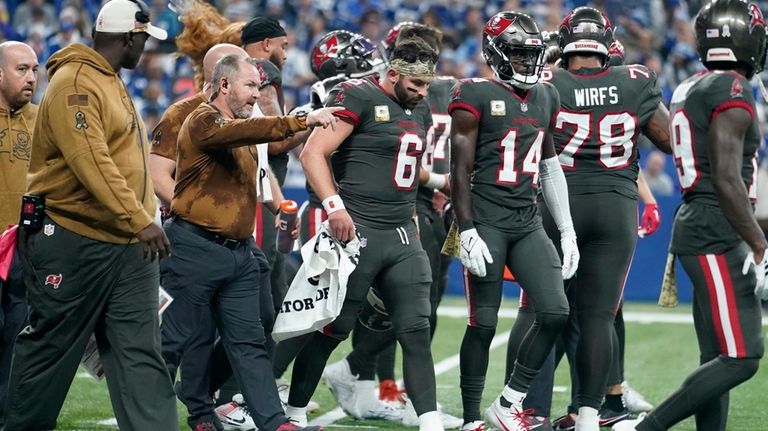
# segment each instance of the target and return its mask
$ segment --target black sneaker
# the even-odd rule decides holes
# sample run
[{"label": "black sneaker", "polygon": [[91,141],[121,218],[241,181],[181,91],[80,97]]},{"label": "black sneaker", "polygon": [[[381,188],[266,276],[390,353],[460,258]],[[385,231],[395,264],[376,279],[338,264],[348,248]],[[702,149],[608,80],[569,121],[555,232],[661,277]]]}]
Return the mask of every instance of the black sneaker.
[{"label": "black sneaker", "polygon": [[613,410],[603,405],[599,411],[599,426],[602,427],[610,426],[618,422],[629,419],[629,412],[627,408],[623,408],[622,410],[618,411]]}]

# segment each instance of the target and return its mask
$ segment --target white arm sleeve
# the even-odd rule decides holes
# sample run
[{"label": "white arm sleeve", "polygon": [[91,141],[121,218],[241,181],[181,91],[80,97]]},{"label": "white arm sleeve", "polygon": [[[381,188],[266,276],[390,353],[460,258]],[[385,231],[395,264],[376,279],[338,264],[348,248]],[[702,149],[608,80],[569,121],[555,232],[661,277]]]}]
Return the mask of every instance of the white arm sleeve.
[{"label": "white arm sleeve", "polygon": [[561,234],[568,232],[573,232],[573,225],[570,210],[567,184],[560,164],[556,156],[541,161],[539,165],[540,173],[539,179],[544,199],[548,209],[552,215],[557,226]]}]

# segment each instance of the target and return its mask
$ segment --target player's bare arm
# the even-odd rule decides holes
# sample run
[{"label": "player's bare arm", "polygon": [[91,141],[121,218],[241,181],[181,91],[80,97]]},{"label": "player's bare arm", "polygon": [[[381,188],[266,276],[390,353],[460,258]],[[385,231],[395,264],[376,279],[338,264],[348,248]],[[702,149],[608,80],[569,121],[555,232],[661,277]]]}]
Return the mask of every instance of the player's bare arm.
[{"label": "player's bare arm", "polygon": [[166,207],[170,207],[170,203],[173,197],[175,182],[173,175],[176,167],[176,161],[156,154],[150,154],[149,158],[150,172],[153,184],[154,191],[156,195]]},{"label": "player's bare arm", "polygon": [[[258,100],[258,107],[265,116],[279,116],[283,115],[280,107],[276,87],[269,85],[260,89],[261,96]],[[282,154],[304,143],[309,135],[309,131],[302,131],[282,141],[271,142],[268,147],[268,154],[273,155]]]},{"label": "player's bare arm", "polygon": [[473,228],[470,192],[470,176],[473,170],[478,132],[478,120],[468,111],[457,109],[452,112],[451,147],[451,172],[450,179],[454,208],[460,231]]},{"label": "player's bare arm", "polygon": [[[354,130],[354,125],[346,121],[339,121],[334,128],[323,129],[319,128],[312,131],[300,155],[300,159],[309,183],[325,206],[327,201],[329,205],[337,206],[341,203],[330,166],[330,159],[331,155]],[[335,211],[328,211],[328,218],[331,234],[340,241],[348,241],[354,238],[355,232],[354,224],[348,212],[344,209],[342,203],[342,208]],[[337,198],[338,202],[330,202]]]},{"label": "player's bare arm", "polygon": [[643,132],[657,148],[667,154],[672,154],[672,150],[669,132],[669,113],[667,108],[661,101],[656,110],[647,123],[643,130]]},{"label": "player's bare arm", "polygon": [[749,245],[753,252],[755,261],[760,262],[763,258],[768,243],[755,218],[741,174],[744,142],[745,135],[751,126],[752,120],[750,113],[743,109],[737,108],[730,108],[717,115],[710,125],[708,131],[707,150],[712,166],[712,179],[720,206],[724,215],[742,239]]}]

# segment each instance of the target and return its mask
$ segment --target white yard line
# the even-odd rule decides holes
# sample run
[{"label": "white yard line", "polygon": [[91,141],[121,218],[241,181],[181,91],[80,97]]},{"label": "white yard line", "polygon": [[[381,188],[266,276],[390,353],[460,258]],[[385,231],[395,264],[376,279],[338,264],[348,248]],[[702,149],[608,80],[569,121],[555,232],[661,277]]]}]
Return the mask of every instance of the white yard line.
[{"label": "white yard line", "polygon": [[[693,324],[693,319],[691,313],[670,312],[640,312],[624,311],[624,320],[628,322],[643,323]],[[328,426],[347,415],[338,407],[311,421],[308,425]],[[458,318],[467,317],[467,308],[460,306],[440,306],[438,310],[438,316]],[[459,366],[459,354],[447,358],[435,364],[435,374],[438,376]],[[491,350],[507,344],[509,331],[494,337],[491,346]],[[499,310],[498,316],[502,318],[517,318],[517,309],[511,308],[503,308]],[[764,326],[768,326],[768,317],[763,317],[762,322]],[[558,387],[561,392],[566,388]]]}]

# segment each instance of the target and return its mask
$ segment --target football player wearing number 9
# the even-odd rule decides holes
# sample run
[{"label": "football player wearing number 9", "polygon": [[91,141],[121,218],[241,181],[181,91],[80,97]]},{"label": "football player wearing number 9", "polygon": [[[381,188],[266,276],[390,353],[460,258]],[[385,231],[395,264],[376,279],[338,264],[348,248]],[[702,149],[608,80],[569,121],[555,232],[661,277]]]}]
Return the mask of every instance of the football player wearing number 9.
[{"label": "football player wearing number 9", "polygon": [[[575,9],[566,16],[559,28],[559,43],[562,54],[560,68],[548,72],[541,78],[553,83],[560,95],[560,111],[556,119],[554,140],[560,163],[565,173],[581,258],[575,279],[567,285],[575,292],[570,299],[576,311],[581,334],[577,343],[575,364],[579,382],[577,405],[579,414],[576,424],[576,431],[598,431],[598,410],[602,403],[611,364],[613,344],[613,323],[637,240],[637,188],[638,164],[637,137],[642,132],[662,151],[670,153],[668,129],[668,113],[661,101],[661,92],[653,72],[641,65],[608,66],[609,48],[614,41],[612,24],[600,11],[585,6]],[[542,212],[546,232],[555,240],[559,235],[547,201],[543,203]]]},{"label": "football player wearing number 9", "polygon": [[[578,265],[579,255],[570,214],[566,182],[556,155],[552,139],[554,120],[559,108],[559,97],[553,85],[538,83],[544,63],[545,44],[536,23],[526,14],[508,11],[498,13],[487,22],[483,31],[483,56],[496,75],[494,79],[465,79],[454,86],[449,112],[452,118],[451,188],[460,234],[460,258],[464,266],[465,286],[470,315],[460,352],[461,385],[465,430],[484,429],[479,410],[489,358],[489,348],[496,329],[502,293],[502,279],[505,263],[529,295],[536,311],[533,327],[518,340],[509,340],[520,348],[509,353],[517,358],[505,389],[485,413],[486,425],[496,429],[528,430],[521,405],[530,382],[539,370],[567,319],[569,311],[562,278],[571,278]],[[539,175],[544,195],[551,207],[562,235],[565,254],[562,266],[556,249],[543,229],[535,198]]]},{"label": "football player wearing number 9", "polygon": [[[397,338],[403,350],[403,373],[405,382],[423,431],[442,431],[443,427],[436,408],[435,377],[430,345],[429,302],[431,274],[427,257],[418,239],[413,217],[420,170],[419,163],[425,147],[426,134],[432,123],[429,107],[425,99],[438,56],[421,38],[399,42],[392,54],[386,73],[377,78],[347,81],[334,88],[326,100],[326,105],[344,107],[336,115],[342,119],[331,132],[311,134],[300,157],[307,179],[321,200],[328,217],[331,234],[340,241],[349,241],[358,233],[363,244],[358,264],[348,281],[346,298],[340,314],[323,332],[315,332],[295,360],[287,414],[301,416],[320,378],[328,357],[354,327],[358,313],[370,286],[375,283],[392,320]],[[329,169],[332,152],[334,170]]]},{"label": "football player wearing number 9", "polygon": [[666,430],[694,414],[697,431],[725,431],[727,424],[729,390],[753,376],[764,353],[759,296],[765,298],[766,240],[754,216],[752,204],[756,195],[757,151],[761,140],[750,79],[763,69],[766,56],[766,24],[758,5],[741,0],[714,0],[697,13],[695,29],[700,59],[709,71],[694,76],[677,86],[671,101],[671,126],[674,153],[684,199],[675,217],[670,250],[678,258],[693,284],[693,314],[700,352],[700,366],[685,379],[681,387],[642,420],[617,423],[613,430]]}]

